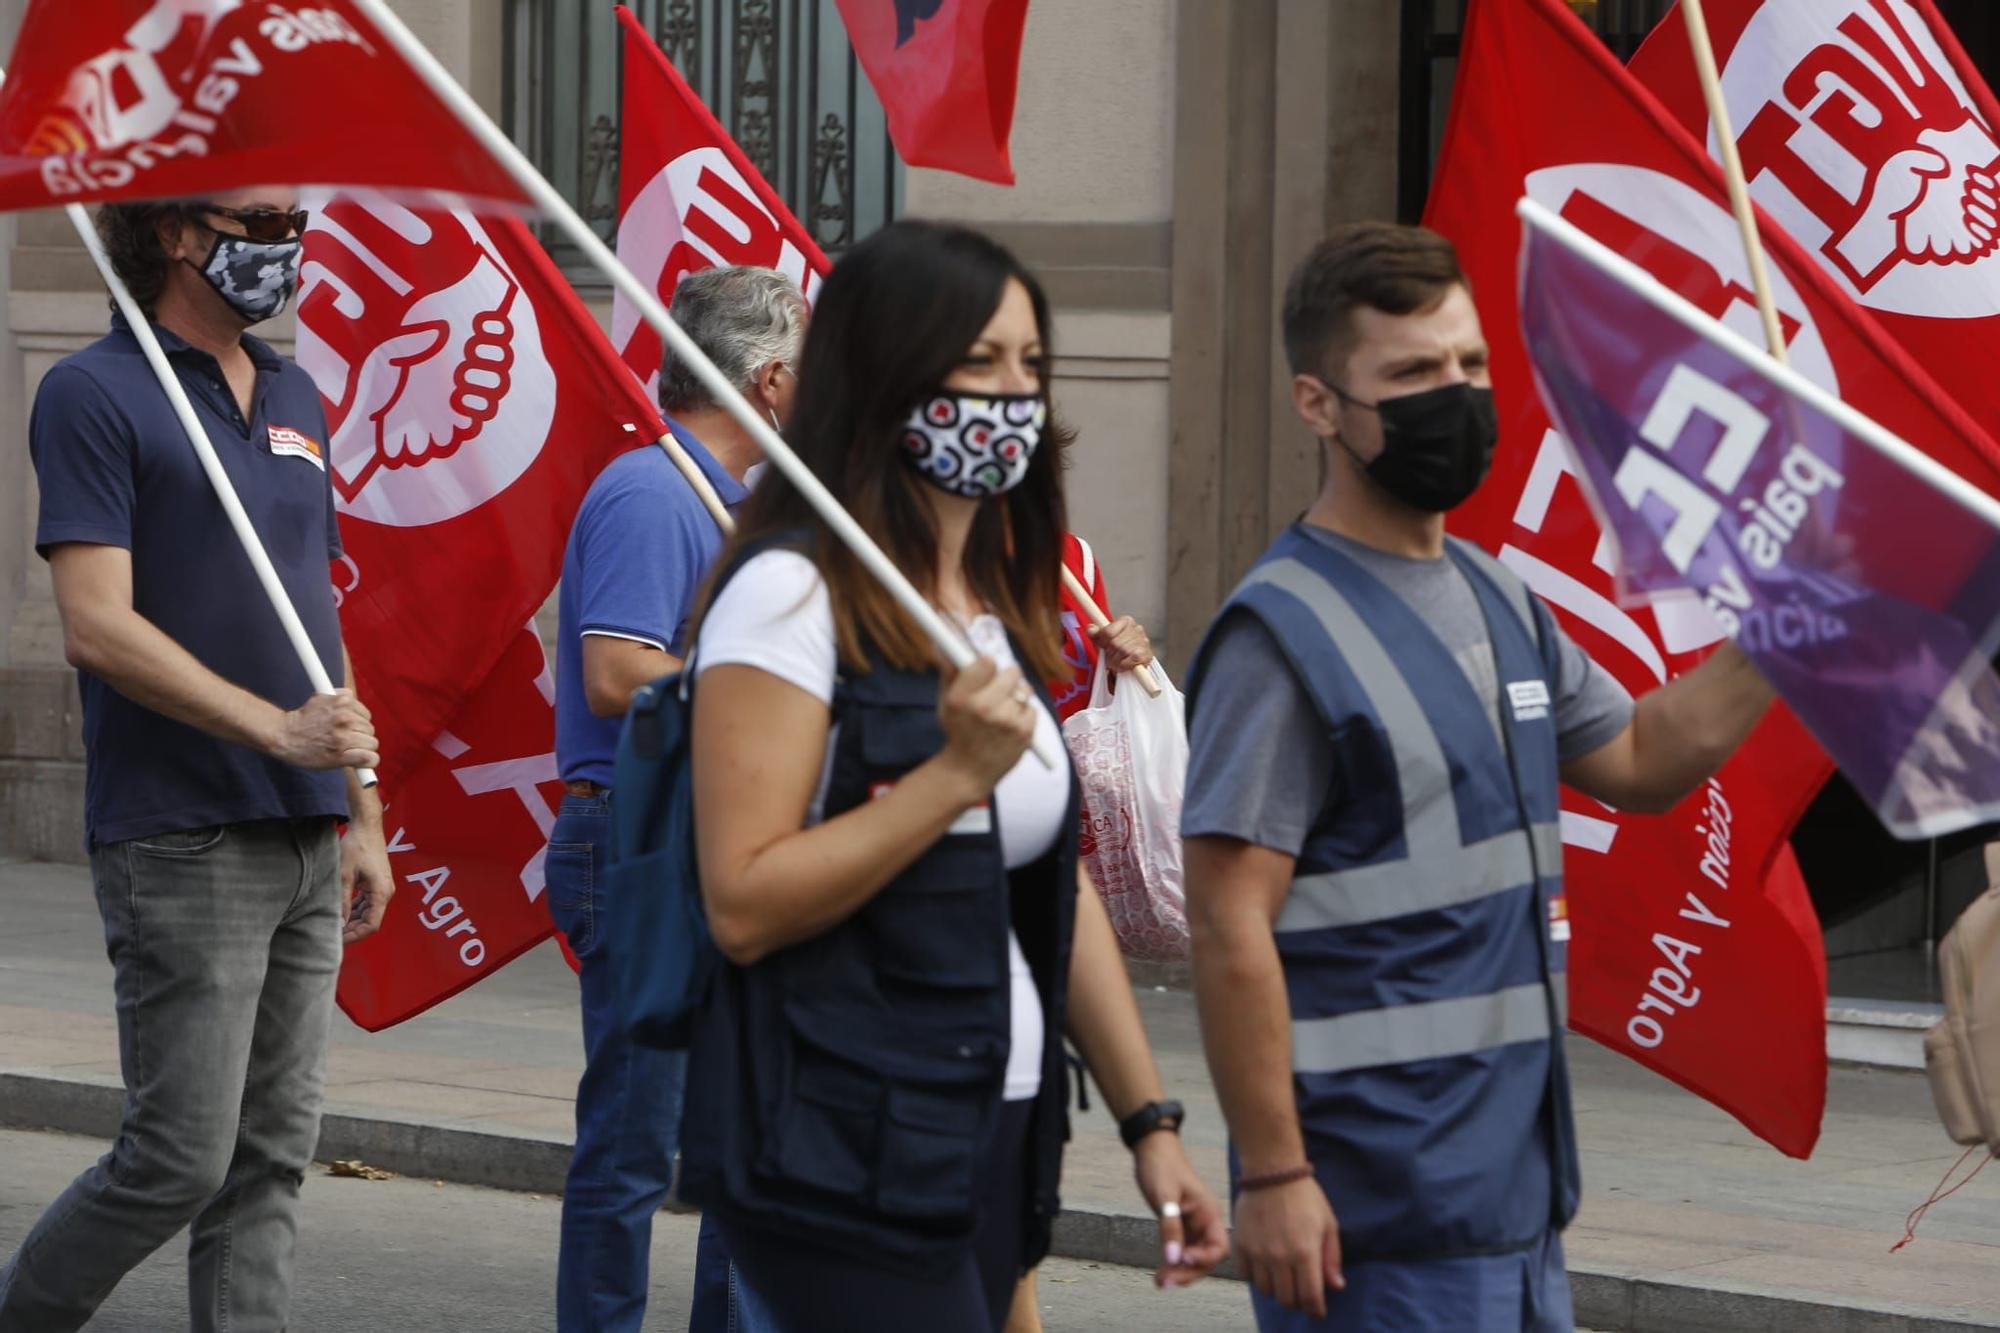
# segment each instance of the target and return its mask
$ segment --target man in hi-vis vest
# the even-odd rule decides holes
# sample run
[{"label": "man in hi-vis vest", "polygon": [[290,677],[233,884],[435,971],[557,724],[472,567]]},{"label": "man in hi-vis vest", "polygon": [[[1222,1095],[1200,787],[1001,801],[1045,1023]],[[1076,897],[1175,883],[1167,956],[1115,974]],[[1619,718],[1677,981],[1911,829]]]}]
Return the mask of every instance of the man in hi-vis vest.
[{"label": "man in hi-vis vest", "polygon": [[1559,1235],[1577,1207],[1578,1168],[1562,1037],[1566,956],[1558,796],[1561,781],[1621,810],[1665,811],[1719,767],[1765,712],[1773,692],[1733,645],[1636,703],[1570,641],[1519,579],[1479,550],[1444,535],[1444,515],[1481,484],[1497,441],[1486,342],[1454,250],[1444,238],[1420,228],[1365,223],[1337,231],[1306,259],[1289,282],[1282,321],[1297,411],[1323,443],[1324,488],[1303,520],[1284,532],[1227,601],[1197,653],[1188,688],[1191,752],[1183,825],[1196,983],[1207,1055],[1232,1135],[1236,1250],[1250,1277],[1261,1330],[1568,1331],[1573,1321]]}]

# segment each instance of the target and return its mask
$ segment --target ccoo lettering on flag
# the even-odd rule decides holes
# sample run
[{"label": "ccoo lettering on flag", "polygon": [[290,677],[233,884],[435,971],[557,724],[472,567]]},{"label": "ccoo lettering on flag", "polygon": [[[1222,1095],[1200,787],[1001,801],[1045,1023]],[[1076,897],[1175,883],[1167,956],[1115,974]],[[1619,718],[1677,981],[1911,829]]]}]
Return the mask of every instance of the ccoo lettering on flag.
[{"label": "ccoo lettering on flag", "polygon": [[1618,550],[1621,588],[1629,601],[1699,595],[1898,836],[1929,838],[2000,819],[2000,681],[1990,663],[2000,644],[2000,504],[1680,300],[1651,277],[1531,202],[1525,202],[1520,297],[1524,335],[1543,402],[1571,445],[1606,534]]},{"label": "ccoo lettering on flag", "polygon": [[[1618,601],[1613,548],[1590,509],[1570,448],[1536,396],[1516,307],[1517,202],[1524,194],[1636,264],[1728,328],[1761,339],[1761,318],[1719,168],[1559,0],[1473,0],[1466,25],[1457,89],[1427,220],[1457,242],[1491,342],[1502,441],[1488,482],[1449,522],[1454,531],[1491,549],[1553,607],[1574,639],[1637,695],[1693,667],[1726,633],[1720,609],[1689,597],[1629,608]],[[1790,708],[1779,705],[1703,790],[1664,816],[1627,816],[1566,792],[1563,817],[1571,929],[1571,1025],[1715,1102],[1783,1151],[1803,1157],[1816,1142],[1825,1096],[1825,963],[1822,935],[1786,838],[1832,766]],[[1793,367],[1989,491],[2000,489],[2000,450],[1796,243],[1764,221],[1778,319]],[[1509,72],[1538,70],[1526,83]]]}]

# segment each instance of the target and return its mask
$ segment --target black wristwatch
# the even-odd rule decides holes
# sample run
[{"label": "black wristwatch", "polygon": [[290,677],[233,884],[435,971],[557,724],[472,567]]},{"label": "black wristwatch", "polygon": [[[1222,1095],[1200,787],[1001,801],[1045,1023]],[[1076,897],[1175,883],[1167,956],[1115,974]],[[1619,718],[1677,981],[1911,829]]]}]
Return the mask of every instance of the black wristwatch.
[{"label": "black wristwatch", "polygon": [[1150,1101],[1119,1122],[1119,1130],[1122,1141],[1128,1149],[1136,1149],[1140,1140],[1157,1131],[1164,1130],[1178,1132],[1184,1120],[1184,1107],[1177,1100]]}]

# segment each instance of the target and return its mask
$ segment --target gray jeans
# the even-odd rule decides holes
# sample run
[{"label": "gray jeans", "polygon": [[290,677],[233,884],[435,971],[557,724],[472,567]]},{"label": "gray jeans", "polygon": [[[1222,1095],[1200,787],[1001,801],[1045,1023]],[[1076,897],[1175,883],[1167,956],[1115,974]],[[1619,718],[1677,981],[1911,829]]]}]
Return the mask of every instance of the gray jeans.
[{"label": "gray jeans", "polygon": [[0,1333],[56,1333],[80,1328],[126,1273],[187,1226],[191,1327],[199,1333],[282,1330],[288,1320],[299,1191],[318,1136],[326,1043],[342,947],[338,844],[332,820],[250,822],[94,847],[90,865],[115,977],[121,1065],[127,1091],[121,1131],[112,1149],[47,1209],[0,1277]]}]

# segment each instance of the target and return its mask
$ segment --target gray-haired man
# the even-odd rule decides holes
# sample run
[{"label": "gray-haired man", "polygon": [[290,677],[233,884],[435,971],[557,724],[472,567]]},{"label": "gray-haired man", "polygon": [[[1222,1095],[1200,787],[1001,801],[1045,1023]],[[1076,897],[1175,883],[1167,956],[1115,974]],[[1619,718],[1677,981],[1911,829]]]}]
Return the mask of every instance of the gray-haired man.
[{"label": "gray-haired man", "polygon": [[[637,688],[678,668],[685,622],[723,539],[716,523],[662,449],[648,446],[623,455],[604,469],[582,503],[567,547],[560,594],[556,713],[558,762],[568,790],[545,862],[551,910],[579,960],[586,1066],[577,1094],[577,1139],[564,1197],[558,1284],[558,1326],[562,1333],[638,1330],[644,1315],[652,1218],[670,1187],[682,1098],[685,1054],[636,1047],[618,1027],[611,1005],[611,954],[625,944],[602,933],[604,865],[610,849],[612,764],[622,719]],[[700,270],[681,279],[672,302],[673,318],[761,412],[781,426],[790,409],[807,310],[797,285],[772,268],[734,267]],[[755,442],[671,356],[661,370],[660,396],[675,438],[701,468],[727,506],[745,498],[744,474],[762,456]],[[727,1263],[699,1266],[692,1330],[742,1327],[727,1321]]]}]

